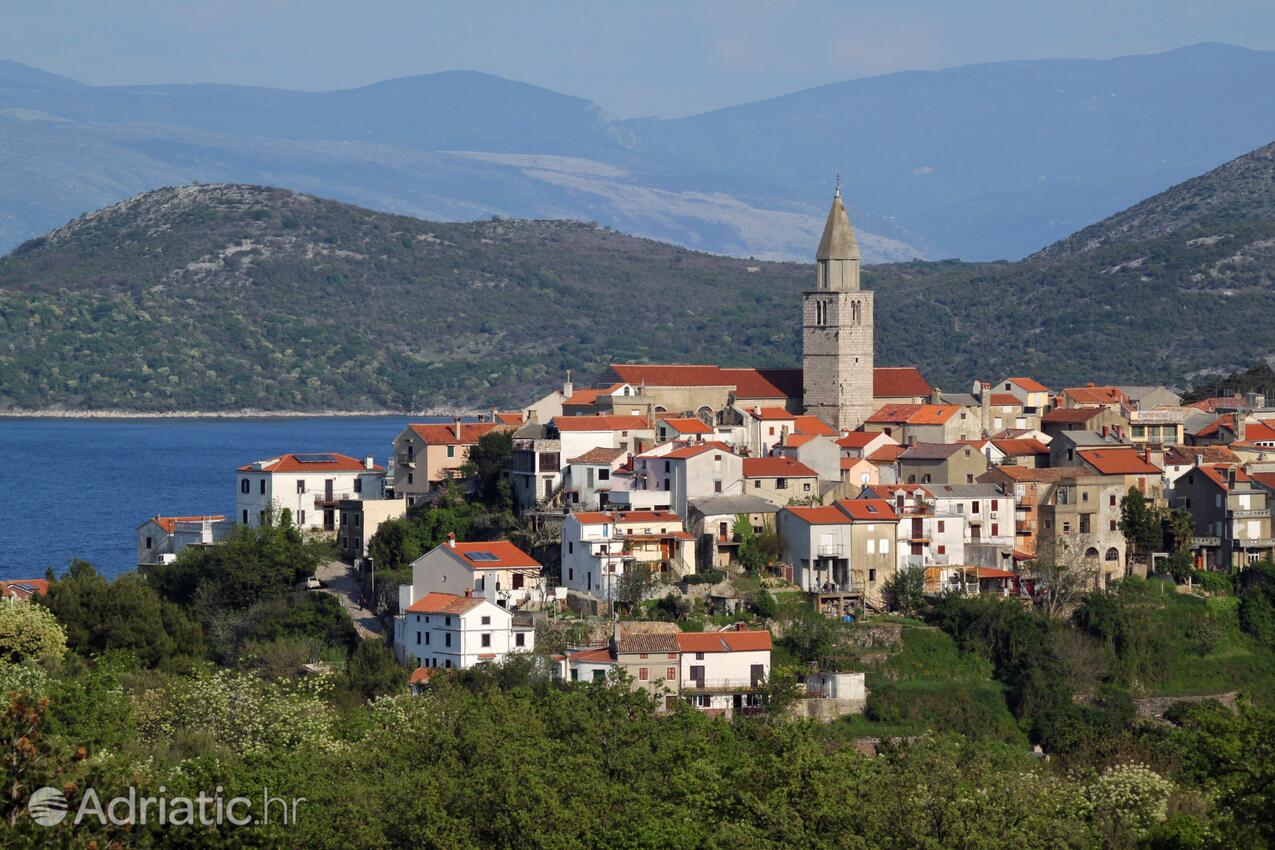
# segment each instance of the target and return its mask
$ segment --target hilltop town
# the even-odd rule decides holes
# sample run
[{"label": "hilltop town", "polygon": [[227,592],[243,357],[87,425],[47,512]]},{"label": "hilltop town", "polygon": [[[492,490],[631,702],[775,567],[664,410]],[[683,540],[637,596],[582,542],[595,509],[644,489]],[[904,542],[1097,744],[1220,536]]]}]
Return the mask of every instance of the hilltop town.
[{"label": "hilltop town", "polygon": [[[585,628],[551,654],[554,674],[566,681],[604,679],[617,670],[654,695],[729,716],[763,709],[771,676],[771,635],[765,614],[775,598],[803,598],[823,615],[848,620],[911,610],[922,597],[993,595],[1062,611],[1129,576],[1161,578],[1190,587],[1197,576],[1233,574],[1270,557],[1275,542],[1268,499],[1275,490],[1275,412],[1258,392],[1185,404],[1166,386],[1046,386],[1027,375],[993,375],[951,393],[927,382],[922,364],[876,365],[874,292],[861,286],[860,251],[838,187],[818,247],[814,277],[800,302],[802,368],[725,368],[708,364],[616,363],[593,385],[565,382],[520,409],[408,426],[394,437],[386,465],[333,452],[252,460],[238,469],[235,516],[153,517],[137,530],[137,562],[143,570],[174,563],[185,547],[216,545],[240,528],[284,524],[335,542],[343,565],[330,564],[324,577],[348,581],[345,602],[371,633],[383,628],[417,688],[436,675],[535,652],[538,629],[567,618]],[[497,492],[518,519],[522,546],[490,532],[435,534],[426,551],[407,557],[388,541],[457,498],[485,499]],[[815,715],[862,712],[866,703],[864,674],[817,669],[802,677],[807,710]],[[729,618],[727,626],[687,632],[649,618],[655,604]]]}]

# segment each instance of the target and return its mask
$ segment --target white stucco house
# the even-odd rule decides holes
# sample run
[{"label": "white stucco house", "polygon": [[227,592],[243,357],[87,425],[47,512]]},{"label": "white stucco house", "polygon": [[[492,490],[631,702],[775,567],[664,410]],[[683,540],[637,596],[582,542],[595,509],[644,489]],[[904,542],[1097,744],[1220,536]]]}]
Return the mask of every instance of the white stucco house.
[{"label": "white stucco house", "polygon": [[380,499],[384,497],[386,471],[369,457],[361,461],[339,453],[294,454],[290,453],[240,466],[237,473],[236,523],[253,527],[268,523],[284,509],[291,511],[293,525],[304,530],[334,532],[339,531],[340,519],[339,502],[344,499]]},{"label": "white stucco house", "polygon": [[464,669],[484,663],[499,662],[512,653],[529,652],[534,649],[534,626],[529,618],[500,607],[483,598],[467,594],[429,593],[415,601],[395,618],[394,649],[399,661],[413,667]]},{"label": "white stucco house", "polygon": [[687,632],[676,635],[680,652],[681,696],[687,702],[702,712],[729,717],[761,710],[764,705],[764,688],[770,674],[772,639],[769,631],[746,631],[741,623],[736,629],[722,632]]},{"label": "white stucco house", "polygon": [[234,520],[221,515],[202,515],[198,516],[151,517],[136,529],[137,566],[149,566],[163,563],[174,558],[185,548],[192,545],[212,545],[220,542],[230,535],[236,526]]},{"label": "white stucco house", "polygon": [[686,517],[688,503],[693,500],[719,495],[735,495],[743,493],[743,459],[734,453],[730,446],[715,441],[699,443],[664,443],[658,452],[646,452],[634,458],[634,486],[639,490],[665,492],[670,510],[682,517]]},{"label": "white stucco house", "polygon": [[485,599],[502,608],[515,609],[529,602],[544,602],[546,582],[541,564],[507,540],[471,542],[457,542],[454,535],[449,535],[448,541],[421,556],[412,563],[412,585],[399,585],[400,611],[409,609],[418,600],[431,593],[470,594],[476,598]]}]

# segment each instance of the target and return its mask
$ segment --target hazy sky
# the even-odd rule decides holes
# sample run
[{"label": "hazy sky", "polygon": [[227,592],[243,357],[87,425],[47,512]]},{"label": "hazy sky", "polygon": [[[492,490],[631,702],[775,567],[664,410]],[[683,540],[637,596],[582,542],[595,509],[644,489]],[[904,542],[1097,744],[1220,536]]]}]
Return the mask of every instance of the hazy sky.
[{"label": "hazy sky", "polygon": [[943,67],[1003,59],[1110,56],[1156,52],[1205,40],[1275,50],[1274,0],[768,0],[452,0],[0,0],[0,56],[97,84],[219,82],[310,89],[346,88],[394,77],[454,69],[480,70],[590,98],[617,115],[679,115],[774,95],[814,85],[896,70]]}]

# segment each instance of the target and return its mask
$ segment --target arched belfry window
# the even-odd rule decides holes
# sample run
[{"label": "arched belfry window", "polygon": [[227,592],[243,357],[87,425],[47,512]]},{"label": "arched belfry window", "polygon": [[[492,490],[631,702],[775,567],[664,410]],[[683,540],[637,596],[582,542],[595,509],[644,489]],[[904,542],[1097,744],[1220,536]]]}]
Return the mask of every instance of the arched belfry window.
[{"label": "arched belfry window", "polygon": [[861,310],[859,301],[853,301],[851,307],[851,315],[852,323],[856,325],[861,324]]},{"label": "arched belfry window", "polygon": [[816,325],[821,326],[826,326],[828,317],[827,312],[828,303],[821,300],[815,300],[815,310],[816,314],[815,321]]}]

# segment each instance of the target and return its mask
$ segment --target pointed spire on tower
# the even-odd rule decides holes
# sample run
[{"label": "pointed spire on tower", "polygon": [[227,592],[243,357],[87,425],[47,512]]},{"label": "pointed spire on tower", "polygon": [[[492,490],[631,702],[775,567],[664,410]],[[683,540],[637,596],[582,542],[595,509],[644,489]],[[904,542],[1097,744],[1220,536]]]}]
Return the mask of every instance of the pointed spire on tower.
[{"label": "pointed spire on tower", "polygon": [[847,215],[840,191],[839,173],[836,179],[836,185],[833,201],[816,255],[816,260],[860,260],[861,257],[855,236]]}]

